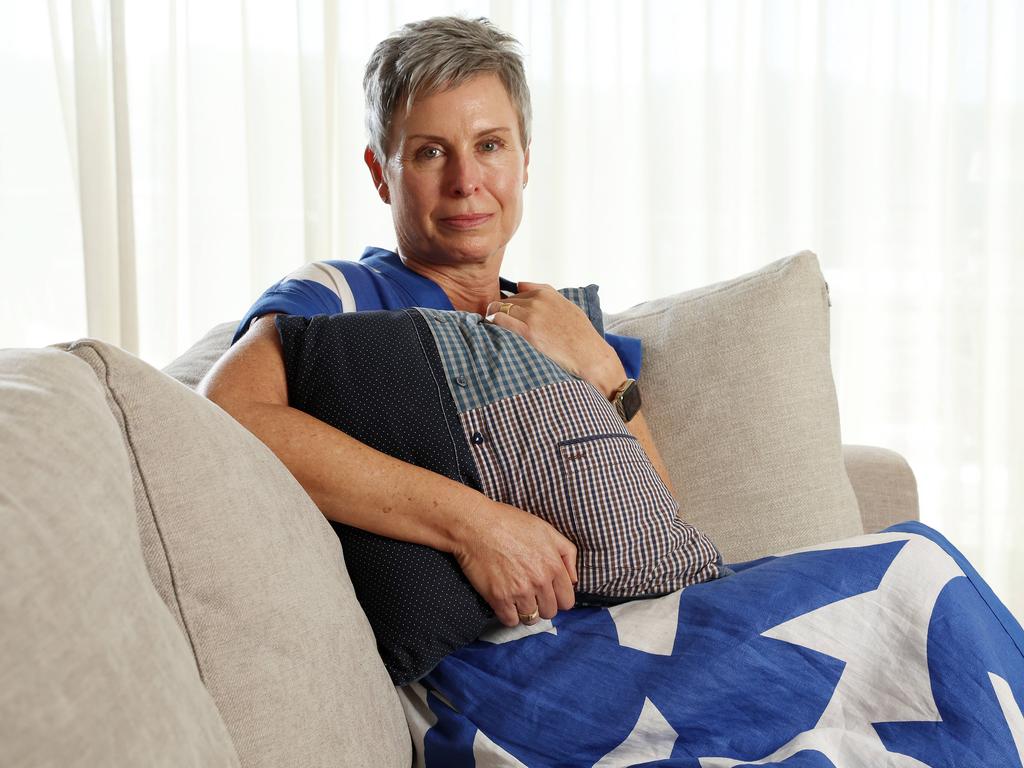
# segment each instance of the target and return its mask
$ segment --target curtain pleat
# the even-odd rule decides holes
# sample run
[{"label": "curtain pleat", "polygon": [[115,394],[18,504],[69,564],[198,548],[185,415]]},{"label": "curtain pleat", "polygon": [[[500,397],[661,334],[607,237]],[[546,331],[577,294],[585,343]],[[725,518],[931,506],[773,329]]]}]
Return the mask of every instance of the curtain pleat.
[{"label": "curtain pleat", "polygon": [[71,4],[74,54],[74,121],[85,277],[87,331],[90,335],[110,340],[133,352],[138,352],[138,335],[133,237],[130,153],[124,66],[115,75],[115,64],[123,63],[123,5],[119,2],[83,2]]},{"label": "curtain pleat", "polygon": [[134,201],[132,181],[129,108],[127,88],[127,59],[125,43],[125,25],[124,0],[110,0],[111,62],[114,145],[114,171],[115,175],[117,236],[120,347],[135,353],[139,352],[139,321],[137,307],[137,285],[134,231]]}]

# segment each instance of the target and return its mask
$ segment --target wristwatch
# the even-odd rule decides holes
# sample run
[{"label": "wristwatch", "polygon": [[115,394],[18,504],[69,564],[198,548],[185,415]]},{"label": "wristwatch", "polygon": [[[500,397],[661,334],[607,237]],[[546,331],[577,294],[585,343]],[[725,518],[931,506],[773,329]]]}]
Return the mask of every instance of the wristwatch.
[{"label": "wristwatch", "polygon": [[617,389],[613,397],[612,401],[619,415],[625,423],[629,422],[641,408],[642,402],[639,388],[635,379],[629,378]]}]

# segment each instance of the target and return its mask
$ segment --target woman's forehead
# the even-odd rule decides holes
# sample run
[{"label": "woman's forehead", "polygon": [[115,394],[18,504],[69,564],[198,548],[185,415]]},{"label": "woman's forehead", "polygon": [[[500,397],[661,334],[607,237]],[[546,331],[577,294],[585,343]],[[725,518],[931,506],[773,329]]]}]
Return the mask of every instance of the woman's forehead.
[{"label": "woman's forehead", "polygon": [[424,131],[439,131],[444,129],[464,131],[468,129],[483,131],[490,129],[506,129],[518,132],[518,114],[501,79],[495,73],[482,73],[458,85],[438,90],[416,98],[408,109],[404,103],[397,111],[392,122],[392,130],[407,136]]}]

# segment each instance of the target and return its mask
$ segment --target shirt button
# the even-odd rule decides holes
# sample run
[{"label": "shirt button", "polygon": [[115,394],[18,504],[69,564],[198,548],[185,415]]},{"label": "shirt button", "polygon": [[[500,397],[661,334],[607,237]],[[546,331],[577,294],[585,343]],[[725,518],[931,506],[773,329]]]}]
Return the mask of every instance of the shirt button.
[{"label": "shirt button", "polygon": [[475,445],[479,445],[483,443],[485,439],[483,435],[479,432],[474,432],[471,438],[471,442]]},{"label": "shirt button", "polygon": [[467,387],[468,385],[466,378],[460,375],[455,378],[455,382],[458,386],[463,387]]}]

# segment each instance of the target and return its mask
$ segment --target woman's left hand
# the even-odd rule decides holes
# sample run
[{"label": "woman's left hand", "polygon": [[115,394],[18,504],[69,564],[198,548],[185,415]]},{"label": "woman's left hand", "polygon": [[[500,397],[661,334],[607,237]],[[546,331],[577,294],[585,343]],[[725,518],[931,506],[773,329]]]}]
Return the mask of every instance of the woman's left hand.
[{"label": "woman's left hand", "polygon": [[[627,377],[616,353],[594,327],[583,311],[549,285],[525,282],[519,282],[519,294],[488,304],[487,318],[496,325],[519,334],[538,350],[549,357],[566,370],[591,384],[606,396],[610,398]],[[500,311],[502,304],[512,305],[508,312]]]}]

